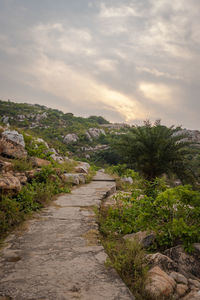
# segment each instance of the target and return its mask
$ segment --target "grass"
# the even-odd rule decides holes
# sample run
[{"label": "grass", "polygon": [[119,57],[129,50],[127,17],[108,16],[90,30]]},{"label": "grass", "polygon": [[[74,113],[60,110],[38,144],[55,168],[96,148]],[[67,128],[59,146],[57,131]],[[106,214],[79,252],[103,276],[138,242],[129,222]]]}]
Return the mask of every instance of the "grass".
[{"label": "grass", "polygon": [[101,241],[109,257],[106,262],[106,266],[115,268],[118,273],[134,295],[137,300],[148,300],[147,296],[144,289],[144,284],[147,278],[148,267],[145,263],[145,251],[140,245],[137,241],[132,241],[124,240],[121,235],[115,232],[111,231],[109,227],[105,227],[104,224],[108,215],[109,208],[101,208],[99,212],[96,210],[99,226],[101,237]]}]

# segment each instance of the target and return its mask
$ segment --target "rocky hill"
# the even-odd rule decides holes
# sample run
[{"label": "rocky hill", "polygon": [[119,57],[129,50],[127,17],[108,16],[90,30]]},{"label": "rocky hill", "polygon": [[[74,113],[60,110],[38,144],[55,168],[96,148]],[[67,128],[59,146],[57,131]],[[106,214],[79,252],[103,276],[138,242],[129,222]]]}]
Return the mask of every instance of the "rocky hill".
[{"label": "rocky hill", "polygon": [[129,130],[130,126],[126,124],[111,124],[101,116],[93,116],[86,118],[80,117],[76,117],[71,113],[64,113],[56,109],[48,108],[44,106],[38,105],[16,103],[9,101],[0,101],[0,121],[2,125],[12,129],[17,128],[22,132],[44,139],[48,143],[50,148],[57,148],[62,154],[71,153],[81,157],[90,158],[95,153],[107,150],[109,147],[109,136],[122,134]]}]

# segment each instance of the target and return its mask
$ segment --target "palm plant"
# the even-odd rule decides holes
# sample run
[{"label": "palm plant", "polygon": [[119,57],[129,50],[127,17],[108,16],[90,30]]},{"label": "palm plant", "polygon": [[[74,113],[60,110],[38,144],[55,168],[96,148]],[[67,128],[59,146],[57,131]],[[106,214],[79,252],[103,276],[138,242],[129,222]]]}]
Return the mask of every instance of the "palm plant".
[{"label": "palm plant", "polygon": [[195,151],[196,151],[192,144],[187,141],[186,135],[180,134],[181,127],[176,127],[172,126],[169,128],[163,125],[162,126],[159,120],[152,124],[148,120],[143,126],[139,126],[132,128],[129,134],[121,136],[120,140],[115,144],[115,148],[117,148],[121,156],[123,162],[127,163],[130,167],[140,172],[146,179],[151,180],[165,173],[166,174],[174,173],[183,181],[187,178],[192,176],[192,171],[189,167],[189,155]]}]

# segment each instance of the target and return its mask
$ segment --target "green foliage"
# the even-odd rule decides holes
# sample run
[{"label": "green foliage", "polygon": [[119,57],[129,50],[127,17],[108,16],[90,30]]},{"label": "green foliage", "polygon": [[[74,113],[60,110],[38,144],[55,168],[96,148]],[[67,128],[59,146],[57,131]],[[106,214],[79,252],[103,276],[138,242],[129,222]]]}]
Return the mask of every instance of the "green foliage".
[{"label": "green foliage", "polygon": [[158,121],[153,125],[148,122],[146,122],[144,126],[140,126],[132,128],[129,134],[120,136],[113,146],[121,155],[121,160],[127,163],[128,166],[140,172],[146,179],[151,180],[162,175],[163,173],[169,174],[172,172],[178,175],[180,179],[191,179],[192,175],[194,175],[189,168],[189,162],[186,156],[195,151],[191,146],[191,143],[183,141],[184,136],[176,133],[182,128],[173,126],[169,128],[161,124]]},{"label": "green foliage", "polygon": [[101,225],[101,230],[105,235],[116,232],[119,234],[125,234],[135,232],[142,230],[156,231],[156,242],[154,247],[157,248],[165,249],[182,242],[187,250],[191,250],[191,245],[195,242],[200,242],[200,193],[196,191],[192,190],[191,186],[187,185],[174,188],[170,188],[162,191],[162,184],[154,194],[154,197],[149,197],[141,193],[140,197],[135,197],[134,192],[130,198],[121,196],[121,198],[116,207],[108,209],[102,212],[101,218],[103,218]]},{"label": "green foliage", "polygon": [[144,288],[145,281],[147,277],[147,273],[148,269],[144,264],[145,258],[145,252],[137,242],[133,242],[121,240],[103,239],[103,244],[109,257],[106,263],[108,267],[110,266],[115,268],[130,289],[134,294],[138,300],[143,300],[145,295]]},{"label": "green foliage", "polygon": [[47,148],[44,143],[35,141],[32,136],[26,135],[28,134],[23,134],[25,142],[25,149],[26,149],[29,156],[31,156],[38,157],[38,158],[50,160],[50,155],[52,154]]},{"label": "green foliage", "polygon": [[13,159],[12,161],[14,170],[18,172],[22,172],[30,170],[33,168],[32,163],[32,162],[26,159]]},{"label": "green foliage", "polygon": [[45,166],[37,173],[35,178],[31,183],[27,183],[16,196],[7,196],[1,195],[0,200],[0,236],[4,234],[14,226],[18,224],[23,220],[30,214],[35,211],[45,206],[52,199],[54,195],[61,193],[70,193],[70,186],[66,184],[64,185],[56,174],[56,171],[50,166]]}]

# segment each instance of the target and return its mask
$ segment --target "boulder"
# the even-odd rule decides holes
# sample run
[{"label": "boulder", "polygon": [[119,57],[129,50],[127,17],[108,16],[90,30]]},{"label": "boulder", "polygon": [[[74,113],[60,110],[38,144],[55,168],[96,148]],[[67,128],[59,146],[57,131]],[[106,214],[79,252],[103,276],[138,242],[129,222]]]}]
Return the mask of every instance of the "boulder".
[{"label": "boulder", "polygon": [[170,278],[171,277],[179,284],[188,285],[188,281],[187,278],[183,275],[179,273],[175,272],[171,272],[170,274]]},{"label": "boulder", "polygon": [[42,138],[38,138],[37,137],[36,142],[44,144],[47,149],[49,149],[49,147],[47,143],[48,142],[45,142]]},{"label": "boulder", "polygon": [[199,289],[200,291],[200,281],[196,280],[191,279],[187,280],[189,281],[189,285],[191,289]]},{"label": "boulder", "polygon": [[28,179],[28,180],[32,180],[36,175],[37,173],[41,171],[41,169],[39,168],[35,169],[29,171],[26,171],[25,174]]},{"label": "boulder", "polygon": [[21,190],[21,185],[20,181],[17,177],[13,176],[14,175],[10,173],[6,173],[6,174],[3,175],[5,176],[0,176],[0,190],[4,191],[5,190],[7,191],[12,190],[18,192]]},{"label": "boulder", "polygon": [[121,180],[123,183],[132,184],[133,184],[133,179],[130,177],[125,177],[121,178]]},{"label": "boulder", "polygon": [[22,145],[20,146],[25,147],[25,143],[24,140],[23,135],[18,133],[17,131],[13,130],[14,131],[8,130],[7,130],[3,132],[2,135],[4,137],[9,141],[11,141],[18,145]]},{"label": "boulder", "polygon": [[183,298],[180,299],[184,300],[200,300],[200,290],[198,291],[192,291]]},{"label": "boulder", "polygon": [[155,233],[151,232],[150,234],[148,231],[141,231],[139,232],[125,235],[124,238],[126,240],[136,240],[145,248],[147,248],[152,245],[154,241],[156,236],[155,237]]},{"label": "boulder", "polygon": [[2,154],[10,157],[22,159],[27,157],[27,153],[25,149],[24,148],[25,145],[23,135],[19,134],[17,131],[13,131],[7,130],[2,133],[2,136],[0,140],[0,153]]},{"label": "boulder", "polygon": [[55,153],[51,154],[51,157],[52,159],[60,164],[64,163],[65,161],[65,159],[61,156]]},{"label": "boulder", "polygon": [[178,269],[177,271],[185,276],[185,277],[190,278],[197,279],[195,278],[200,278],[200,264],[199,255],[196,255],[195,252],[192,254],[190,254],[186,253],[181,245],[174,247],[168,249],[163,253],[166,255],[170,258],[178,265]]},{"label": "boulder", "polygon": [[75,167],[75,172],[80,173],[88,174],[88,173],[90,166],[89,164],[84,162],[80,162],[80,164],[79,165]]},{"label": "boulder", "polygon": [[86,178],[85,174],[81,173],[80,173],[78,174],[77,174],[79,178],[79,183],[85,184],[86,180]]},{"label": "boulder", "polygon": [[34,167],[41,167],[50,165],[50,161],[43,159],[35,157],[32,157],[31,160]]},{"label": "boulder", "polygon": [[68,173],[64,173],[61,177],[61,178],[64,183],[70,183],[74,185],[79,185],[80,183],[80,179],[78,174]]},{"label": "boulder", "polygon": [[27,175],[26,177],[25,173],[15,173],[14,176],[18,178],[21,184],[25,184],[27,181]]},{"label": "boulder", "polygon": [[12,163],[1,160],[0,161],[0,172],[8,172],[12,170],[13,168],[13,167]]},{"label": "boulder", "polygon": [[72,133],[74,134],[67,134],[64,138],[64,143],[68,144],[72,143],[76,143],[79,139],[79,138],[76,134]]},{"label": "boulder", "polygon": [[100,128],[89,128],[87,132],[86,133],[87,136],[91,141],[94,137],[94,139],[99,137],[101,135],[106,135],[104,130]]},{"label": "boulder", "polygon": [[177,296],[175,296],[178,300],[181,296],[182,297],[186,294],[188,290],[188,286],[183,284],[177,284],[176,289],[175,295]]},{"label": "boulder", "polygon": [[167,256],[162,254],[158,252],[159,253],[157,253],[146,255],[146,259],[148,264],[152,266],[158,266],[163,270],[166,272],[172,271],[176,271],[178,270],[178,266],[176,262],[175,262]]},{"label": "boulder", "polygon": [[145,286],[145,290],[147,293],[152,299],[156,298],[161,299],[171,299],[172,296],[176,285],[176,283],[174,280],[174,279],[169,276],[162,270],[157,266],[153,268],[148,272],[148,278]]}]

